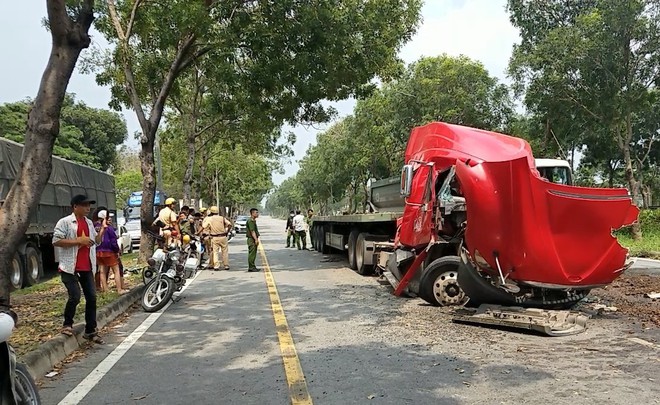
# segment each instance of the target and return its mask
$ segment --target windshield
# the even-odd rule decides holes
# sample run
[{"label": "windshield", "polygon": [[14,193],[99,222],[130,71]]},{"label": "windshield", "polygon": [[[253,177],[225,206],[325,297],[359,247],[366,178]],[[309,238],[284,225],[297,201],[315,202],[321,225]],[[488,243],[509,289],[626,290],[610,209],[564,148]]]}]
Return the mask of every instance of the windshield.
[{"label": "windshield", "polygon": [[568,185],[572,185],[572,181],[570,171],[570,169],[566,167],[537,167],[541,177],[550,182],[558,184]]},{"label": "windshield", "polygon": [[243,215],[239,215],[236,220],[239,221],[247,221],[248,217],[249,216]]}]

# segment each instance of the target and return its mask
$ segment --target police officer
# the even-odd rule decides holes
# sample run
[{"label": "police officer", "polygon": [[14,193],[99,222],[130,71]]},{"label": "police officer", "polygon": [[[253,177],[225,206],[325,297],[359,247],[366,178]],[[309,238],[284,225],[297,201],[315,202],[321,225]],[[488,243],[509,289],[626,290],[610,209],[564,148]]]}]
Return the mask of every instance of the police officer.
[{"label": "police officer", "polygon": [[250,209],[250,217],[247,221],[246,225],[246,229],[248,252],[248,272],[256,272],[260,271],[255,264],[257,249],[260,243],[260,236],[256,221],[259,215],[259,211],[255,208]]},{"label": "police officer", "polygon": [[165,238],[166,246],[168,246],[174,241],[173,236],[177,236],[179,232],[178,225],[178,216],[175,211],[176,200],[170,197],[165,200],[165,207],[160,210],[157,219],[160,223],[163,238]]},{"label": "police officer", "polygon": [[305,219],[305,221],[307,225],[307,232],[309,235],[311,244],[310,246],[310,250],[313,250],[314,242],[314,232],[312,231],[314,219],[313,221],[314,212],[313,209],[309,208],[307,212],[307,216]]},{"label": "police officer", "polygon": [[209,208],[209,215],[203,222],[202,226],[211,239],[212,257],[213,267],[215,271],[220,270],[220,250],[222,253],[222,260],[225,270],[229,270],[228,241],[227,236],[232,227],[232,223],[228,219],[223,216],[219,215],[219,209],[216,205]]},{"label": "police officer", "polygon": [[288,216],[286,226],[287,238],[287,242],[286,246],[287,248],[291,247],[291,248],[295,247],[295,236],[293,226],[293,217],[295,216],[295,212],[291,209],[289,217]]}]

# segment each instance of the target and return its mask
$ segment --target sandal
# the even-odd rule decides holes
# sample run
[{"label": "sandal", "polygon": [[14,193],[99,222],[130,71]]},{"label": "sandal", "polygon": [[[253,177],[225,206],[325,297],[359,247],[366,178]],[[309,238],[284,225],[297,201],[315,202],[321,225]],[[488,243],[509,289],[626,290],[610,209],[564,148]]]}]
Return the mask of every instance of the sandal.
[{"label": "sandal", "polygon": [[85,333],[83,334],[83,338],[94,343],[99,344],[103,344],[105,343],[101,337],[95,332],[96,333],[89,334]]},{"label": "sandal", "polygon": [[61,328],[61,334],[68,336],[73,336],[74,334],[73,328],[69,326],[68,326]]}]

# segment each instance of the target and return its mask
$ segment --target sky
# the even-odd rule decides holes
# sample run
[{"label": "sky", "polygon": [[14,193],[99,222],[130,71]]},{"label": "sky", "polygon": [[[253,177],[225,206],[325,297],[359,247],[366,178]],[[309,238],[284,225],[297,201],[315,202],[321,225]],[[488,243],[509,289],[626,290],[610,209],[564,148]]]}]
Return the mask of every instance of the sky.
[{"label": "sky", "polygon": [[[453,56],[464,55],[482,62],[488,71],[502,81],[508,82],[505,72],[513,45],[519,40],[518,30],[511,25],[505,8],[506,0],[426,0],[422,13],[423,20],[416,34],[401,50],[400,57],[408,64],[424,56],[436,56],[445,53]],[[50,35],[42,25],[42,21],[46,14],[46,2],[42,0],[0,1],[0,56],[0,103],[19,101],[28,97],[34,98],[50,52]],[[76,94],[76,98],[92,107],[107,108],[110,97],[110,88],[97,86],[94,76],[76,71],[68,85],[68,92]],[[316,134],[331,124],[284,129],[294,131],[298,139],[294,147],[295,156],[285,166],[285,173],[274,175],[274,184],[279,184],[286,178],[295,174],[298,169],[297,161],[302,158],[310,145],[316,143]],[[127,124],[129,136],[127,144],[135,149],[139,146],[132,136],[140,128],[132,110],[122,112]],[[338,119],[351,113],[355,104],[352,99],[330,104],[338,110]],[[92,31],[92,46],[107,46],[106,42],[98,32]]]}]

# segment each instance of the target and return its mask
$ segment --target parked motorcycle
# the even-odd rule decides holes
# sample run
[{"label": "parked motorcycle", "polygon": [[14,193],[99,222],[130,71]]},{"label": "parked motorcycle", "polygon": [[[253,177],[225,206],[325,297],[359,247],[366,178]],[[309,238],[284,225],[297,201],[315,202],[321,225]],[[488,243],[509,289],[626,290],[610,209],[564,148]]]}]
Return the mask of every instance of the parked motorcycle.
[{"label": "parked motorcycle", "polygon": [[146,285],[143,291],[141,303],[143,308],[146,312],[154,312],[162,309],[173,296],[174,292],[182,290],[186,279],[194,277],[201,263],[202,243],[196,238],[192,238],[186,235],[184,239],[183,248],[173,244],[166,250],[162,248],[157,249],[147,262],[148,266],[143,271],[143,280]]},{"label": "parked motorcycle", "polygon": [[17,315],[11,310],[0,310],[0,405],[18,404],[35,405],[41,404],[40,398],[36,384],[24,364],[17,363],[15,352],[8,342],[9,338],[18,319]]}]

